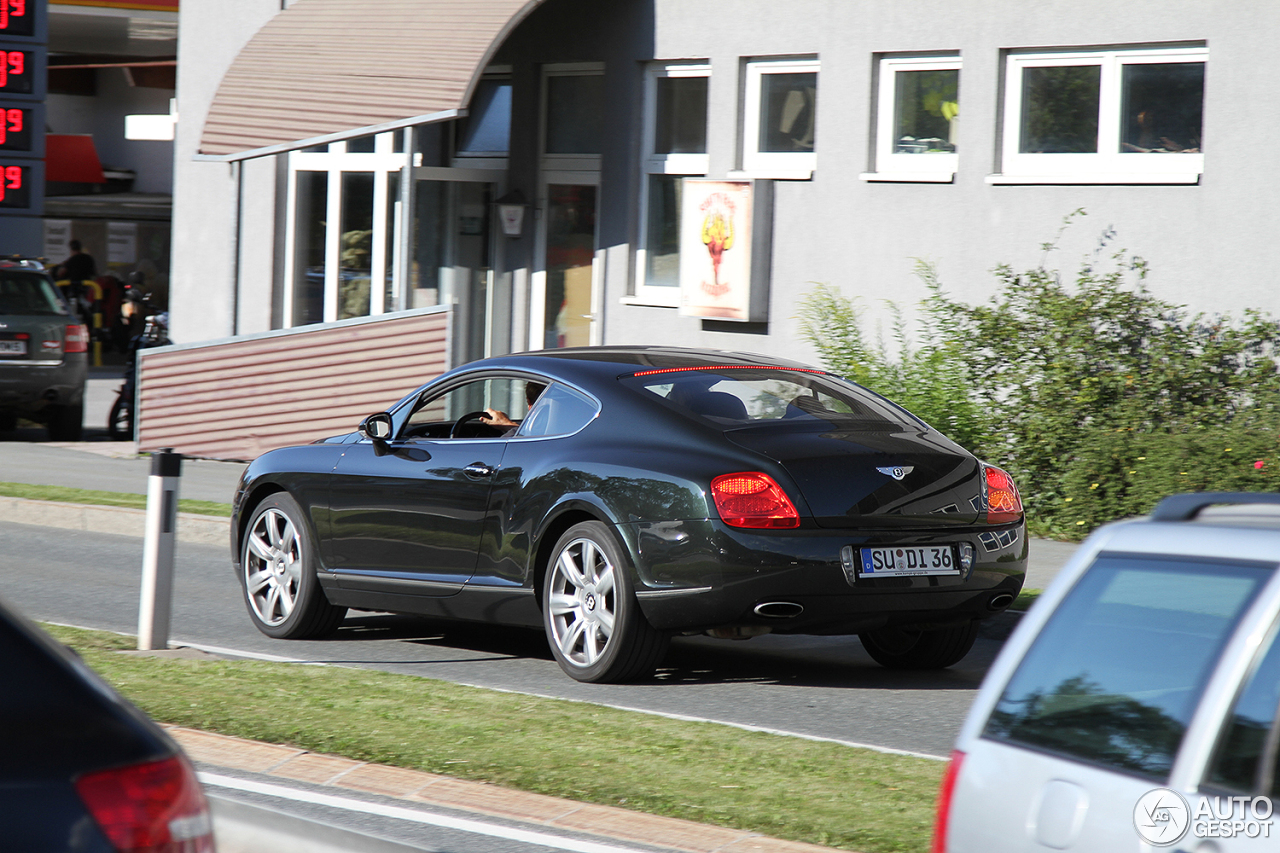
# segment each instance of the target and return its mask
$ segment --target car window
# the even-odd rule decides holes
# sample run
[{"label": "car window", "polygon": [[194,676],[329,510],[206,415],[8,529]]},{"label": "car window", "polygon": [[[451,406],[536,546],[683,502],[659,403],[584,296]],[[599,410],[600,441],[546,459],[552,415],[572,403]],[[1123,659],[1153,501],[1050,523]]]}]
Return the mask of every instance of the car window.
[{"label": "car window", "polygon": [[546,390],[538,399],[516,435],[523,437],[542,437],[572,434],[581,429],[597,415],[598,407],[594,400],[564,385],[556,384]]},{"label": "car window", "polygon": [[1280,775],[1276,771],[1280,755],[1280,631],[1278,626],[1271,631],[1270,641],[1259,652],[1259,659],[1235,703],[1222,732],[1205,780],[1206,784],[1242,793],[1280,796]]},{"label": "car window", "polygon": [[985,728],[984,737],[1010,742],[1157,779],[1166,778],[1189,721],[1222,648],[1254,596],[1271,572],[1270,566],[1102,553],[1055,611],[1029,649],[1002,694]]},{"label": "car window", "polygon": [[68,312],[54,285],[44,274],[13,270],[0,270],[0,315],[64,315]]},{"label": "car window", "polygon": [[921,430],[922,424],[904,410],[864,388],[828,375],[809,371],[754,368],[724,368],[678,371],[660,371],[650,375],[640,374],[626,381],[632,387],[661,398],[683,412],[719,425],[740,426],[761,424],[818,425],[825,428],[898,431],[904,429]]},{"label": "car window", "polygon": [[480,413],[490,408],[504,413],[517,424],[524,419],[531,400],[536,400],[545,388],[545,384],[524,378],[504,377],[490,377],[458,385],[442,393],[424,398],[417,403],[402,429],[400,438],[488,438],[501,437],[514,427],[497,428],[475,420],[459,425],[457,421],[465,415]]}]

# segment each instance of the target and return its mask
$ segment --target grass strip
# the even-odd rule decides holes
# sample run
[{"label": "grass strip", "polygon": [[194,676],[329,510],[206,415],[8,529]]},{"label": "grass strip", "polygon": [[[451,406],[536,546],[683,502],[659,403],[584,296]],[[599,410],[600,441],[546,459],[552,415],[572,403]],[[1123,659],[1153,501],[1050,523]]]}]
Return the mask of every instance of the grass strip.
[{"label": "grass strip", "polygon": [[[37,500],[131,508],[146,509],[147,498],[145,494],[118,493],[57,486],[0,482],[0,496]],[[231,513],[231,505],[212,501],[179,499],[179,511],[210,516],[229,517]]]},{"label": "grass strip", "polygon": [[516,789],[762,833],[776,837],[872,853],[916,853],[929,847],[936,793],[945,765],[940,762],[742,730],[710,723],[690,723],[592,705],[472,688],[423,678],[335,666],[320,667],[250,661],[199,661],[118,654],[135,643],[120,635],[55,626],[44,628],[77,651],[92,668],[152,717],[163,722],[356,759],[492,783]]},{"label": "grass strip", "polygon": [[1015,601],[1008,609],[1016,611],[1027,611],[1043,592],[1043,590],[1037,589],[1027,589],[1023,588],[1020,592]]}]

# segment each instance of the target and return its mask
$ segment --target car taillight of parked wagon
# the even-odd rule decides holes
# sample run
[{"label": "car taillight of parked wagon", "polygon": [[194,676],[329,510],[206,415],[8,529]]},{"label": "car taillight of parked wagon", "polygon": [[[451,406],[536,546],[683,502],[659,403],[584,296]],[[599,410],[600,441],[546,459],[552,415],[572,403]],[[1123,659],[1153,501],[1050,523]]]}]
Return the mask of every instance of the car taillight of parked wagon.
[{"label": "car taillight of parked wagon", "polygon": [[1019,491],[1012,477],[1003,470],[983,463],[985,501],[987,509],[986,522],[994,524],[1007,523],[1021,520],[1023,513],[1023,506]]},{"label": "car taillight of parked wagon", "polygon": [[89,333],[87,327],[82,324],[70,324],[66,326],[65,335],[65,352],[69,353],[88,352]]},{"label": "car taillight of parked wagon", "polygon": [[718,513],[724,522],[733,527],[766,529],[794,528],[799,526],[799,516],[793,504],[778,484],[769,475],[759,472],[744,472],[717,476],[711,483],[711,490]]}]

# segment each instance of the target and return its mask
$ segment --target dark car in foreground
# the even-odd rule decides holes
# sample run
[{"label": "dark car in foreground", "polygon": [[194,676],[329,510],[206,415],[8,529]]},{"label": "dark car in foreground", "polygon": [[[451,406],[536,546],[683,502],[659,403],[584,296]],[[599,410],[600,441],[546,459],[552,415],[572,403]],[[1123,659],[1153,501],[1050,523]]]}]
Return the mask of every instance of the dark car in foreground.
[{"label": "dark car in foreground", "polygon": [[[582,681],[618,681],[644,676],[660,662],[671,635],[702,633],[738,640],[767,633],[857,635],[873,658],[889,667],[938,668],[958,662],[972,646],[978,621],[1006,609],[1021,588],[1028,553],[1021,499],[1008,474],[979,460],[892,402],[826,371],[762,356],[678,348],[600,347],[527,353],[478,361],[452,371],[364,421],[355,433],[264,454],[247,467],[234,499],[231,548],[251,618],[263,633],[282,638],[317,636],[335,630],[349,607],[544,628],[555,657],[567,674]],[[486,409],[508,414],[511,425],[495,426]]]},{"label": "dark car in foreground", "polygon": [[1046,850],[1086,853],[1163,850],[1203,853],[1259,853],[1280,849],[1280,672],[1280,493],[1200,493],[1167,497],[1149,517],[1107,525],[1089,536],[1023,619],[989,670],[960,735],[944,780],[933,849],[936,853],[1005,853]]},{"label": "dark car in foreground", "polygon": [[0,602],[0,771],[0,849],[30,853],[214,853],[211,815],[195,773],[182,751],[155,723],[117,694],[72,653]]},{"label": "dark car in foreground", "polygon": [[0,258],[0,432],[12,430],[20,417],[47,425],[50,439],[61,441],[78,441],[82,434],[84,395],[88,361],[88,330],[72,312],[55,283],[37,260]]}]

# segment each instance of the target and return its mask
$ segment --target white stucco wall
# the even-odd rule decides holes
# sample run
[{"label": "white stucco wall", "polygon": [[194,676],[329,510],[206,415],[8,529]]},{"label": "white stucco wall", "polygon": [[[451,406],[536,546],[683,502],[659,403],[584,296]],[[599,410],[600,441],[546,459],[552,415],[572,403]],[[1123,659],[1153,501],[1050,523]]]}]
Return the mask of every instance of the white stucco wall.
[{"label": "white stucco wall", "polygon": [[[280,11],[280,0],[220,0],[182,4],[179,30],[178,119],[174,149],[173,274],[171,289],[171,336],[177,344],[227,336],[239,331],[259,330],[269,323],[269,316],[237,331],[235,319],[236,293],[237,199],[234,165],[194,160],[207,111],[222,77],[242,47],[264,23]],[[255,186],[249,194],[248,206],[259,212],[274,199],[274,182],[267,188]]]}]

